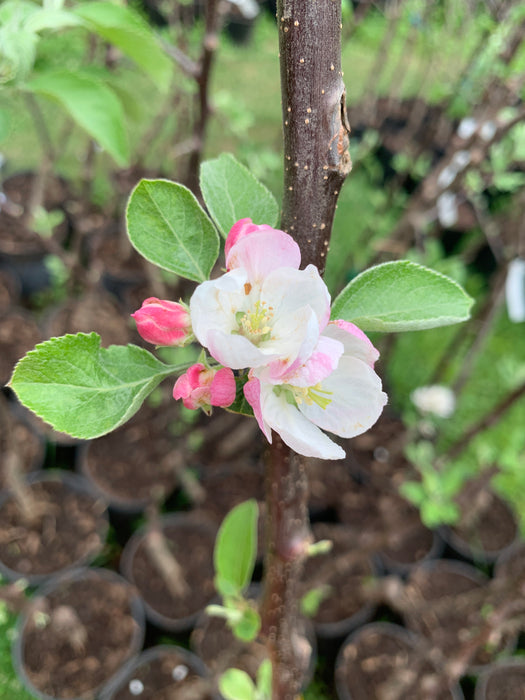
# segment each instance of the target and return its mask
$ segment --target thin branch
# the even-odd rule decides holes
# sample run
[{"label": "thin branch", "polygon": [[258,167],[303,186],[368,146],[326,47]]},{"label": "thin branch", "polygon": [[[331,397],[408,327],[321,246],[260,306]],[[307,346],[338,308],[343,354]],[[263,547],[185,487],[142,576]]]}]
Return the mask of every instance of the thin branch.
[{"label": "thin branch", "polygon": [[457,457],[469,444],[478,434],[495,425],[509,408],[525,395],[525,381],[505,397],[488,413],[466,431],[464,435],[451,445],[441,457],[451,460]]},{"label": "thin branch", "polygon": [[166,41],[162,41],[162,46],[164,50],[179,66],[188,77],[198,78],[200,71],[199,64],[186,55],[182,50]]}]

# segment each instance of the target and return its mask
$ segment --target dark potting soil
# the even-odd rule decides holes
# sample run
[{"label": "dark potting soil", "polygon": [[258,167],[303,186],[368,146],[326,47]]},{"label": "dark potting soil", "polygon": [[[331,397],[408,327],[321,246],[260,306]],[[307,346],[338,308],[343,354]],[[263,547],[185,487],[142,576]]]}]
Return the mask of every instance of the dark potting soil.
[{"label": "dark potting soil", "polygon": [[356,614],[368,601],[365,590],[366,582],[373,574],[372,566],[368,557],[355,548],[354,533],[344,525],[317,523],[312,527],[315,540],[330,540],[333,546],[329,553],[311,557],[306,561],[303,576],[302,595],[315,588],[323,586],[329,586],[328,595],[321,603],[313,619],[314,623],[335,623],[349,618]]},{"label": "dark potting soil", "polygon": [[406,700],[451,700],[453,696],[450,690],[443,686],[434,668],[417,647],[404,633],[403,628],[399,629],[400,635],[392,631],[364,627],[356,636],[351,643],[347,644],[339,658],[336,673],[338,688],[345,688],[347,695],[339,692],[341,700]]},{"label": "dark potting soil", "polygon": [[215,595],[213,561],[213,550],[215,539],[215,530],[201,529],[193,522],[182,522],[165,525],[162,530],[170,550],[181,569],[188,587],[188,594],[174,598],[157,567],[154,559],[148,550],[147,535],[138,545],[130,567],[132,581],[140,592],[145,602],[156,612],[170,620],[179,620],[187,618],[203,609]]},{"label": "dark potting soil", "polygon": [[24,356],[26,352],[33,349],[35,345],[43,340],[42,335],[37,325],[27,314],[13,311],[0,317],[0,385],[4,385],[9,381],[17,361]]},{"label": "dark potting soil", "polygon": [[178,463],[174,456],[174,452],[177,448],[178,439],[170,433],[169,426],[171,420],[177,420],[177,407],[173,399],[169,398],[167,404],[155,408],[146,402],[135,416],[119,429],[90,443],[84,455],[83,471],[107,496],[109,500],[133,507],[142,507],[152,500],[157,500],[162,492],[167,496],[173,491],[178,481],[176,468]]},{"label": "dark potting soil", "polygon": [[20,291],[19,287],[13,275],[12,275],[5,269],[0,268],[0,315],[2,315],[9,311],[19,299]]},{"label": "dark potting soil", "polygon": [[211,681],[202,677],[192,666],[187,657],[182,655],[175,649],[171,650],[164,648],[154,657],[147,660],[140,664],[129,675],[127,682],[111,696],[111,700],[166,700],[213,700],[213,695],[210,687]]},{"label": "dark potting soil", "polygon": [[264,501],[264,490],[263,475],[254,469],[250,470],[246,468],[237,469],[218,466],[204,471],[201,483],[205,490],[206,494],[205,500],[201,505],[202,510],[217,523],[221,523],[228,512],[235,506],[248,499],[253,498],[259,501]]},{"label": "dark potting soil", "polygon": [[[8,214],[9,205],[0,207],[0,254],[21,256],[40,255],[45,254],[46,248],[42,236],[32,230],[26,226],[25,216],[26,208],[31,199],[32,189],[35,175],[31,173],[20,173],[5,180],[2,185],[2,190],[14,207],[20,211],[20,215],[14,215],[14,211]],[[67,196],[67,191],[63,182],[53,177],[48,177],[46,180],[43,201],[43,205],[48,211],[61,207]],[[58,240],[64,239],[67,233],[68,223],[64,221],[55,228],[53,234]]]},{"label": "dark potting soil", "polygon": [[31,498],[29,516],[25,516],[14,497],[10,496],[0,508],[0,560],[6,566],[22,575],[47,575],[85,560],[100,549],[106,533],[105,506],[101,501],[86,493],[79,493],[58,481],[49,481],[25,485]]},{"label": "dark potting soil", "polygon": [[462,490],[457,500],[461,515],[458,525],[451,528],[474,552],[496,553],[508,546],[515,540],[517,533],[517,526],[516,521],[508,505],[491,490],[485,479],[480,479],[468,483]]},{"label": "dark potting soil", "polygon": [[257,671],[260,665],[267,657],[267,650],[265,644],[258,640],[248,643],[236,638],[223,619],[216,617],[210,617],[203,615],[193,632],[191,638],[192,647],[216,678],[227,669],[233,667],[244,671],[255,680]]},{"label": "dark potting soil", "polygon": [[48,337],[80,332],[89,333],[93,331],[101,335],[101,345],[105,347],[114,344],[126,345],[130,338],[130,325],[127,318],[110,296],[101,292],[96,292],[77,299],[69,300],[53,313],[46,324],[45,330]]},{"label": "dark potting soil", "polygon": [[0,421],[3,426],[0,436],[0,490],[8,486],[6,479],[6,470],[8,459],[15,459],[13,466],[18,474],[21,472],[25,474],[29,472],[43,461],[44,445],[43,441],[38,438],[31,429],[18,419],[5,415],[0,410]]},{"label": "dark potting soil", "polygon": [[386,486],[382,488],[368,484],[354,483],[351,489],[342,494],[339,503],[338,512],[341,521],[354,530],[354,547],[359,546],[370,553],[381,553],[395,564],[410,565],[419,562],[431,551],[434,540],[434,534],[422,524],[418,510]]},{"label": "dark potting soil", "polygon": [[[61,584],[59,588],[36,602],[38,612],[29,618],[23,632],[22,647],[22,660],[27,676],[36,688],[57,698],[76,698],[86,693],[86,697],[94,697],[90,691],[107,681],[136,650],[138,627],[132,613],[130,589],[119,582],[103,580],[91,576],[86,580],[79,579]],[[42,625],[42,612],[47,623]]]},{"label": "dark potting soil", "polygon": [[[483,608],[489,594],[484,577],[474,568],[459,565],[452,568],[446,563],[437,561],[431,567],[423,566],[413,572],[407,584],[406,591],[408,595],[409,606],[404,617],[408,627],[424,635],[449,658],[452,660],[469,639],[474,639],[484,626]],[[470,667],[483,665],[488,663],[509,644],[509,635],[502,635],[497,645],[481,644],[475,645],[477,650],[470,660]]]},{"label": "dark potting soil", "polygon": [[525,664],[514,664],[512,665],[505,665],[500,669],[493,669],[486,683],[484,696],[480,696],[480,700],[525,700]]},{"label": "dark potting soil", "polygon": [[307,458],[305,462],[308,475],[309,496],[308,503],[311,517],[323,519],[324,515],[330,518],[330,514],[334,514],[342,493],[352,488],[353,482],[351,474],[355,468],[350,451],[348,451],[346,459],[330,462],[329,469],[325,460]]}]

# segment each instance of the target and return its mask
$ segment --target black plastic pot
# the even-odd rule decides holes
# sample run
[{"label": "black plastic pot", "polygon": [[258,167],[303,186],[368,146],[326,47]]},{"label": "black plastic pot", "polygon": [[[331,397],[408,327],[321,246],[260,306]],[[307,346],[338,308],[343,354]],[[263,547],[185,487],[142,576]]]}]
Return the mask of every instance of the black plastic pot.
[{"label": "black plastic pot", "polygon": [[[161,517],[159,523],[159,529],[164,539],[164,544],[173,555],[181,569],[185,580],[185,593],[175,596],[166,582],[166,575],[161,572],[151,551],[151,538],[155,530],[150,524],[140,528],[130,539],[122,552],[120,568],[124,577],[135,586],[141,595],[148,619],[159,628],[174,632],[189,631],[206,605],[215,597],[213,561],[213,551],[216,533],[216,527],[210,522],[191,514],[179,513]],[[153,572],[158,573],[154,578]]]},{"label": "black plastic pot", "polygon": [[504,660],[487,666],[480,675],[475,686],[475,691],[474,700],[518,700],[524,696],[525,680],[525,659],[522,657],[517,657]]},{"label": "black plastic pot", "polygon": [[[0,559],[0,573],[9,580],[25,579],[32,585],[37,585],[64,571],[75,569],[92,561],[100,552],[104,545],[109,525],[106,504],[92,490],[88,482],[80,476],[70,472],[58,470],[43,470],[28,475],[25,480],[26,487],[32,492],[39,484],[50,487],[57,498],[62,502],[68,493],[81,496],[89,509],[93,509],[100,526],[96,532],[87,532],[82,540],[84,530],[81,523],[74,543],[82,544],[82,554],[78,556],[72,552],[70,557],[68,552],[61,553],[60,560],[63,564],[54,568],[46,560],[44,565],[31,569],[30,553],[25,554],[24,558],[19,560],[23,563],[22,568],[13,566],[12,556],[6,561]],[[51,512],[38,521],[39,534],[41,534],[44,554],[46,542],[54,549],[56,537],[53,533],[53,529],[56,525],[56,513]],[[0,496],[0,511],[15,498],[10,491],[4,491]],[[70,514],[72,519],[77,516],[77,510]],[[17,539],[13,539],[13,547],[17,547]],[[68,513],[64,512],[64,519],[68,518]]]},{"label": "black plastic pot", "polygon": [[404,628],[390,623],[378,622],[369,624],[355,631],[345,640],[336,659],[335,676],[336,689],[339,700],[372,700],[372,698],[387,697],[379,694],[381,688],[388,690],[400,685],[398,697],[408,700],[461,700],[463,695],[459,686],[450,687],[445,679],[440,677],[429,657],[428,653],[421,654],[422,644],[418,637]]},{"label": "black plastic pot", "polygon": [[[170,697],[176,698],[178,693],[191,695],[194,700],[217,700],[217,696],[213,692],[208,670],[199,657],[182,647],[173,645],[159,645],[148,649],[140,654],[137,658],[112,681],[100,695],[99,700],[147,700],[155,697],[154,693],[160,690]],[[152,682],[156,685],[153,689]]]},{"label": "black plastic pot", "polygon": [[[122,672],[132,661],[142,647],[145,629],[144,612],[140,598],[129,584],[115,573],[104,569],[90,569],[82,568],[51,579],[38,589],[35,596],[19,619],[12,651],[14,667],[20,679],[29,692],[40,700],[91,700]],[[108,609],[116,611],[117,606],[121,609],[120,626],[126,619],[126,625],[116,641],[116,612],[104,615],[91,600],[89,606],[83,598],[83,592],[89,591],[92,597],[97,588],[101,588],[97,598]],[[59,683],[56,677],[49,674],[48,657],[50,653],[60,653],[63,657],[62,675],[69,680]],[[52,625],[61,625],[65,640],[58,646],[49,640],[49,630]],[[95,659],[91,654],[106,658],[105,676],[95,680]],[[79,681],[85,686],[81,692],[73,693],[71,687]],[[75,636],[82,630],[82,637],[74,644]],[[67,624],[71,626],[69,630],[65,628]]]}]

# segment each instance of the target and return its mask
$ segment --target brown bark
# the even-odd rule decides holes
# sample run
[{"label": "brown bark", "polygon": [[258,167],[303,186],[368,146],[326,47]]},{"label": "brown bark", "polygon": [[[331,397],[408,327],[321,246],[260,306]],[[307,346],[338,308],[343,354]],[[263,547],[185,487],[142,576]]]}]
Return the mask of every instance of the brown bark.
[{"label": "brown bark", "polygon": [[311,540],[307,508],[307,479],[303,459],[291,451],[274,432],[266,468],[266,544],[264,593],[261,611],[262,623],[262,632],[266,637],[273,670],[273,700],[293,700],[299,690],[301,665],[296,644],[294,644],[298,605],[297,588],[308,546]]},{"label": "brown bark", "polygon": [[352,167],[348,148],[350,127],[346,117],[345,89],[342,77],[340,33],[341,23],[341,4],[332,0],[317,0],[313,2],[298,0],[279,0],[278,12],[282,105],[283,113],[285,170],[282,227],[297,240],[301,248],[303,266],[312,263],[323,273],[338,195],[345,178]]},{"label": "brown bark", "polygon": [[[351,166],[348,144],[349,127],[346,116],[345,91],[341,68],[341,3],[336,0],[279,0],[277,10],[281,67],[285,170],[281,227],[293,236],[300,246],[303,266],[314,264],[323,273],[338,195]],[[266,473],[266,525],[267,551],[265,561],[264,595],[261,609],[262,631],[266,638],[273,671],[272,684],[272,700],[293,700],[300,690],[299,647],[296,643],[297,586],[311,539],[307,509],[307,480],[303,460],[284,445],[279,436],[274,433]]]}]

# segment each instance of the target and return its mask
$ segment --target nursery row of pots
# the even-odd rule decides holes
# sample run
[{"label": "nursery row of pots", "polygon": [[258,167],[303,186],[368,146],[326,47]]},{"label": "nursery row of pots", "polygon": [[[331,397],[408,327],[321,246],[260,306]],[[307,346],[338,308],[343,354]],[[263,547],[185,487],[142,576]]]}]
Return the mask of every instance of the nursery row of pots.
[{"label": "nursery row of pots", "polygon": [[[26,485],[36,507],[27,521],[14,495],[5,490],[0,507],[0,518],[7,518],[0,529],[6,538],[0,551],[8,557],[2,573],[13,579],[23,576],[36,583],[47,578],[60,567],[73,567],[90,560],[103,546],[107,527],[106,504],[83,477],[69,472],[60,473],[43,470],[30,475]],[[194,511],[160,518],[137,531],[125,546],[121,559],[121,571],[140,593],[146,616],[156,627],[172,632],[187,631],[194,627],[203,607],[214,598],[212,552],[219,518],[211,517],[212,511]],[[413,567],[403,588],[387,594],[400,602],[408,595],[409,604],[397,608],[407,628],[421,637],[414,649],[426,652],[416,665],[423,674],[399,680],[403,688],[416,688],[414,698],[421,697],[420,688],[436,688],[436,697],[458,697],[458,688],[442,686],[445,665],[463,649],[465,631],[478,629],[487,580],[478,570],[453,561],[429,559],[426,563]],[[356,529],[346,524],[317,522],[314,526],[315,539],[330,539],[334,544],[332,552],[310,560],[306,568],[303,592],[319,587],[338,592],[322,601],[313,620],[316,635],[322,640],[330,637],[338,640],[373,618],[378,604],[385,594],[380,586],[402,585],[402,578],[381,576],[399,570],[399,566],[388,569],[389,557],[372,558],[370,549],[356,547]],[[509,653],[516,644],[517,628],[501,638],[490,654],[472,659],[466,670],[475,674],[499,652]],[[215,666],[202,640],[195,642],[201,654],[216,674],[242,656],[231,640],[218,643],[225,666]],[[61,634],[74,631],[79,615],[67,609],[78,598],[76,592],[64,602],[60,602],[58,616],[54,619]],[[516,568],[518,559],[513,548],[513,557],[502,557],[497,569],[512,577],[522,575]],[[80,641],[62,640],[58,647],[77,653],[85,647],[85,632],[80,631]],[[36,608],[34,630],[49,628],[50,612]],[[338,659],[354,658],[357,632],[354,632]],[[351,697],[341,688],[346,672],[340,670],[342,661],[336,666],[339,698]],[[392,655],[388,649],[377,658],[392,662],[397,675],[400,662],[396,654]],[[34,684],[47,675],[36,664],[28,681]],[[374,665],[367,655],[375,655],[373,644],[372,650],[364,651],[362,665],[367,673]],[[224,497],[229,477],[217,473]],[[412,671],[414,666],[406,649],[400,653]],[[434,536],[430,554],[436,557],[440,549]],[[203,633],[201,623],[193,634],[196,641]],[[43,553],[46,542],[52,544],[52,554]],[[221,639],[214,627],[208,639]],[[39,639],[43,649],[57,648]],[[63,540],[59,530],[62,524],[68,532]],[[83,669],[82,664],[72,663],[69,669]],[[173,559],[179,567],[179,581],[173,566]],[[194,572],[204,576],[196,582],[192,577]],[[44,668],[53,669],[51,661],[45,660]],[[64,545],[63,551],[53,554],[60,544]],[[92,507],[96,517],[87,513],[88,506]],[[44,586],[54,586],[52,577]],[[405,633],[403,644],[410,646]],[[35,651],[36,659],[45,657]],[[445,600],[435,607],[435,600]],[[58,694],[48,697],[67,697]]]},{"label": "nursery row of pots", "polygon": [[[227,667],[241,668],[253,676],[265,654],[264,646],[257,641],[248,645],[235,639],[222,620],[201,613],[193,626],[191,638],[193,653],[176,646],[156,646],[141,652],[145,631],[145,617],[159,618],[137,593],[137,589],[125,579],[107,569],[81,568],[51,578],[40,586],[20,617],[13,647],[13,659],[19,677],[34,696],[43,700],[99,698],[105,700],[192,698],[196,700],[219,700],[217,678]],[[339,700],[422,700],[461,700],[463,695],[452,668],[465,642],[465,633],[476,634],[470,615],[475,614],[480,622],[480,598],[469,594],[481,588],[485,582],[474,569],[458,562],[441,560],[417,568],[409,583],[420,588],[427,619],[406,617],[406,627],[386,622],[374,622],[358,626],[342,641],[335,665],[335,684]],[[523,657],[507,658],[512,642],[504,640],[488,654],[485,648],[466,672],[478,676],[474,700],[496,700],[517,697],[525,676]],[[315,636],[306,620],[297,648],[305,649],[303,675],[305,686],[311,679],[315,663]],[[435,594],[447,578],[453,581],[454,596],[446,592],[442,608]],[[502,646],[507,648],[506,658],[491,662],[501,651]],[[461,603],[462,599],[472,604],[469,613]],[[439,639],[439,634],[447,634],[448,640]]]}]

